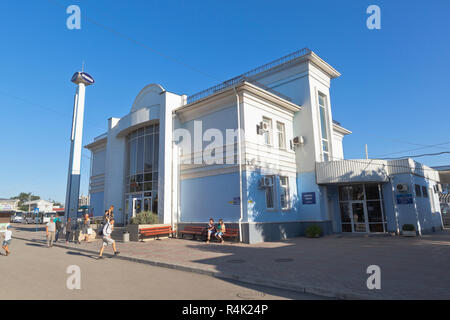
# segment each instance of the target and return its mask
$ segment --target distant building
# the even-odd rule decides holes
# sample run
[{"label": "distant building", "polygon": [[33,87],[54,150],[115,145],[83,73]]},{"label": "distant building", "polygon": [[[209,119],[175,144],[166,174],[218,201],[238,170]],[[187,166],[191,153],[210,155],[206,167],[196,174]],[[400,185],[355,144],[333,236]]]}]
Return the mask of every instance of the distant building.
[{"label": "distant building", "polygon": [[6,199],[0,198],[0,223],[6,223],[10,221],[10,216],[15,213],[18,209],[18,206],[19,200],[11,199]]},{"label": "distant building", "polygon": [[0,212],[4,212],[5,211],[9,212],[14,211],[14,212],[18,210],[18,206],[19,200],[15,199],[4,199],[0,198]]},{"label": "distant building", "polygon": [[36,208],[40,209],[39,210],[39,212],[52,212],[53,210],[53,203],[49,201],[40,199],[38,200],[28,201],[23,204],[25,206],[29,206],[30,210],[31,211],[32,211]]},{"label": "distant building", "polygon": [[79,207],[85,206],[89,206],[90,202],[90,197],[89,195],[85,196],[86,195],[81,195],[79,198],[79,204],[78,202]]}]

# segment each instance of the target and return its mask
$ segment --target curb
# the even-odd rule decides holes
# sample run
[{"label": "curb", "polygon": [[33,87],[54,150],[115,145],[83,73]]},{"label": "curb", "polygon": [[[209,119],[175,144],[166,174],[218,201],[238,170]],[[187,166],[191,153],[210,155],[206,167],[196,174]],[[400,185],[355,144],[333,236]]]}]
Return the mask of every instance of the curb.
[{"label": "curb", "polygon": [[[310,294],[329,298],[333,298],[341,300],[378,300],[382,298],[369,295],[339,291],[318,287],[312,287],[304,286],[289,282],[266,280],[258,278],[208,270],[196,267],[188,267],[183,265],[139,258],[121,255],[119,255],[114,257],[117,259],[170,269],[210,276],[220,279],[233,280],[248,284],[257,285],[278,289],[288,290],[294,292]],[[94,254],[98,254],[97,251],[81,248],[76,248],[60,244],[54,244],[54,246],[70,250]],[[13,238],[37,243],[45,243],[45,241],[34,240],[13,236]],[[105,253],[104,256],[113,257],[113,254]]]}]

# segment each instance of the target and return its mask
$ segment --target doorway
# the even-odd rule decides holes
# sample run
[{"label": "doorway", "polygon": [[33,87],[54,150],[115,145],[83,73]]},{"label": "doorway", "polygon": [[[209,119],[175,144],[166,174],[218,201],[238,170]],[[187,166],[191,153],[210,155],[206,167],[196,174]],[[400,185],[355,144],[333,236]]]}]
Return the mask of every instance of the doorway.
[{"label": "doorway", "polygon": [[142,212],[152,212],[152,197],[151,197],[132,196],[131,218],[132,217],[136,217],[136,215]]},{"label": "doorway", "polygon": [[386,232],[387,228],[384,214],[382,189],[380,184],[355,184],[353,185],[345,185],[339,187],[339,193],[341,217],[342,232],[364,233],[373,232]]}]

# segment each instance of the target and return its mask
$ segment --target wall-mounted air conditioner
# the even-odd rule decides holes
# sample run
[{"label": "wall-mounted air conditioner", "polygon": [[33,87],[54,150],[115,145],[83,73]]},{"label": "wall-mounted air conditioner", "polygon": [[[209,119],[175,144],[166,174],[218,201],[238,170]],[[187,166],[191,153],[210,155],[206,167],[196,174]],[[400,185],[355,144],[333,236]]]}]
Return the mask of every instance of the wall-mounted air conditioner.
[{"label": "wall-mounted air conditioner", "polygon": [[295,150],[295,148],[301,145],[304,145],[305,141],[303,136],[297,136],[290,140],[290,146],[292,150]]},{"label": "wall-mounted air conditioner", "polygon": [[261,188],[265,188],[272,187],[273,185],[273,178],[271,177],[262,177],[260,180],[260,184],[259,184]]},{"label": "wall-mounted air conditioner", "polygon": [[408,190],[408,185],[406,184],[397,184],[396,186],[396,190],[399,192],[407,192]]},{"label": "wall-mounted air conditioner", "polygon": [[261,122],[257,125],[257,133],[261,135],[265,132],[269,131],[269,127],[268,123],[267,123],[263,121]]}]

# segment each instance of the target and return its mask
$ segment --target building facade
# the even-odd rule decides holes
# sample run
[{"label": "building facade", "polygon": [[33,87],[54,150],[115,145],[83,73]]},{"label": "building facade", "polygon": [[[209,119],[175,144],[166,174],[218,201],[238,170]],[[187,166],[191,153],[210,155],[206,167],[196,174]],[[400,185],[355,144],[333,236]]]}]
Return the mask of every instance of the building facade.
[{"label": "building facade", "polygon": [[179,229],[188,224],[204,225],[210,217],[223,219],[228,226],[239,228],[240,240],[249,243],[277,240],[302,235],[309,225],[318,223],[326,234],[334,232],[400,232],[403,224],[414,224],[418,233],[429,232],[442,228],[442,220],[436,186],[439,182],[439,177],[435,170],[408,159],[389,161],[362,159],[344,160],[343,137],[352,133],[332,118],[330,90],[331,80],[340,76],[336,70],[309,49],[303,49],[189,97],[168,92],[159,84],[146,85],[137,96],[128,114],[121,118],[108,118],[108,130],[85,147],[91,150],[90,205],[95,215],[100,215],[111,205],[115,205],[117,221],[124,224],[141,211],[151,211],[158,215],[160,222],[170,224]]},{"label": "building facade", "polygon": [[41,199],[37,200],[36,200],[25,202],[24,203],[25,206],[29,206],[30,211],[34,211],[35,208],[38,208],[39,212],[43,213],[46,212],[53,212],[53,202]]}]

